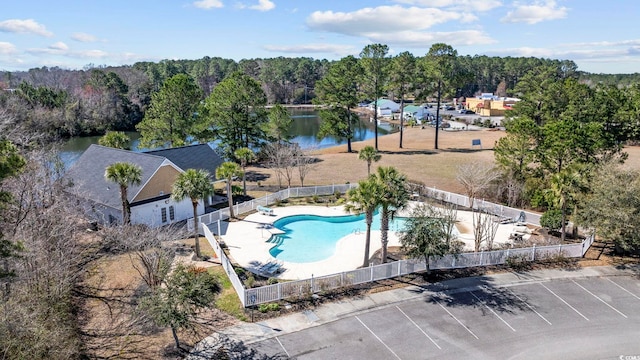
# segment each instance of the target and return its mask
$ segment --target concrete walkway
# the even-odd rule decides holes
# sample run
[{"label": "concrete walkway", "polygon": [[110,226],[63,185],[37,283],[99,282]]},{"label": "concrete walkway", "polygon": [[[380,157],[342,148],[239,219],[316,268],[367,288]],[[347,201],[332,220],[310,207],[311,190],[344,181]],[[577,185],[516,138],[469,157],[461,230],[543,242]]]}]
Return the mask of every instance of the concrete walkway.
[{"label": "concrete walkway", "polygon": [[[327,323],[346,317],[356,315],[370,310],[374,308],[388,306],[408,300],[417,299],[424,296],[428,292],[453,292],[466,291],[488,283],[497,288],[514,286],[557,279],[572,279],[594,277],[625,276],[640,274],[640,267],[620,269],[609,266],[589,267],[574,270],[548,269],[531,271],[522,273],[510,272],[483,276],[455,279],[427,285],[422,287],[410,286],[404,288],[370,294],[355,298],[346,298],[339,301],[323,304],[315,308],[284,316],[253,323],[244,323],[224,329],[200,342],[193,351],[202,355],[217,347],[220,338],[228,338],[248,344]],[[198,355],[186,359],[200,359]]]}]

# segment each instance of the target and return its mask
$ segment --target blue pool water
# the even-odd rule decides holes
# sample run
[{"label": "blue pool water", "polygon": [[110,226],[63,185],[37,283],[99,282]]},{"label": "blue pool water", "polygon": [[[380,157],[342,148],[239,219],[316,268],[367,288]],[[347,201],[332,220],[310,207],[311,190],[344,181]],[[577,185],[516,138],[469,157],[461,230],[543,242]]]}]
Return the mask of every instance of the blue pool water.
[{"label": "blue pool water", "polygon": [[[365,214],[357,215],[333,216],[329,217],[313,215],[295,215],[282,218],[274,222],[275,227],[286,233],[272,236],[268,241],[276,245],[270,249],[270,254],[279,260],[297,263],[303,263],[319,261],[332,256],[335,252],[337,240],[357,231],[362,233],[366,232]],[[389,231],[401,231],[404,227],[405,218],[395,218],[390,222]],[[371,229],[380,230],[380,214],[375,214]]]}]

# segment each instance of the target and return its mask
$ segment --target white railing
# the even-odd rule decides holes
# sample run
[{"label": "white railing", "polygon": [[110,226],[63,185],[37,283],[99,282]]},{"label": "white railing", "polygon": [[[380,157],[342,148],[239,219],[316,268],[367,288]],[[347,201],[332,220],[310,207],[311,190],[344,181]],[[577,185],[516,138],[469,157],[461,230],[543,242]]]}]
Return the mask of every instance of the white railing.
[{"label": "white railing", "polygon": [[[343,194],[349,189],[358,185],[356,184],[341,184],[337,185],[333,185],[306,187],[288,188],[262,197],[238,204],[234,204],[234,214],[238,215],[246,213],[257,209],[258,206],[267,206],[289,198],[312,196],[316,196],[332,195],[337,191]],[[199,216],[198,220],[200,224],[207,225],[230,218],[229,217],[229,207]],[[189,231],[193,231],[193,218],[187,219],[187,227]]]},{"label": "white railing", "polygon": [[[319,277],[279,283],[262,287],[246,289],[234,270],[232,265],[213,234],[221,234],[221,221],[229,218],[229,209],[225,208],[211,213],[204,214],[198,218],[203,232],[220,260],[244,307],[290,298],[305,297],[315,293],[396,277],[427,270],[426,261],[417,259],[403,260]],[[489,251],[451,255],[429,260],[429,269],[448,269],[505,264],[509,258],[521,261],[533,261],[558,256],[574,258],[583,256],[594,241],[594,236],[592,235],[580,243]],[[234,214],[242,214],[255,210],[259,206],[267,206],[285,199],[298,197],[330,195],[336,192],[344,193],[350,188],[358,185],[352,184],[290,188],[273,193],[261,198],[234,205]],[[540,214],[530,212],[476,199],[473,205],[475,209],[484,209],[496,215],[517,219],[523,212],[527,223],[539,225]],[[470,199],[466,196],[411,183],[414,190],[418,190],[418,194],[469,208]],[[187,221],[189,230],[193,230],[193,218]]]},{"label": "white railing", "polygon": [[[245,299],[243,304],[247,307],[289,298],[306,298],[313,294],[340,288],[392,278],[427,270],[425,260],[409,259],[334,274],[307,279],[285,282],[244,290]],[[431,258],[429,262],[429,270],[439,270],[504,264],[511,259],[518,261],[531,261],[549,259],[557,256],[568,257],[582,257],[582,250],[585,245],[592,242],[592,236],[580,243],[563,245],[556,245],[526,248],[519,248],[452,255],[448,255],[435,259]]]},{"label": "white railing", "polygon": [[207,240],[220,260],[221,264],[232,284],[238,295],[240,300],[245,308],[246,307],[245,298],[246,300],[245,290],[244,286],[242,282],[239,278],[234,269],[230,261],[222,249],[219,243],[213,234],[207,226],[203,226],[203,231]]}]

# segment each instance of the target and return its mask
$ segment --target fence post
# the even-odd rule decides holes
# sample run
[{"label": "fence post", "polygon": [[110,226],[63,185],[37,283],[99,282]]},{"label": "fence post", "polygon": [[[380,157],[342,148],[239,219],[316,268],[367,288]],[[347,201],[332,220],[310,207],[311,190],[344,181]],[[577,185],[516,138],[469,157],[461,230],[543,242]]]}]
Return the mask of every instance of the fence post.
[{"label": "fence post", "polygon": [[277,286],[278,299],[282,299],[281,282],[280,284],[278,281]]},{"label": "fence post", "polygon": [[219,219],[217,220],[218,236],[221,236],[221,220]]},{"label": "fence post", "polygon": [[340,284],[341,286],[345,286],[344,281],[344,272],[341,272],[340,280]]},{"label": "fence post", "polygon": [[484,255],[484,250],[483,250],[481,251],[480,252],[480,266],[482,266],[482,255]]},{"label": "fence post", "polygon": [[314,278],[312,273],[311,278],[311,292],[312,294],[315,293],[314,284]]},{"label": "fence post", "polygon": [[370,282],[374,281],[373,280],[373,268],[375,267],[371,266],[370,267]]},{"label": "fence post", "polygon": [[401,276],[402,275],[401,270],[402,261],[404,260],[400,260],[396,263],[398,263],[398,276]]},{"label": "fence post", "polygon": [[532,248],[531,261],[535,261],[535,244],[533,244]]},{"label": "fence post", "polygon": [[560,247],[558,247],[559,253],[558,251],[558,256],[561,256],[562,254],[562,244],[557,245]]}]

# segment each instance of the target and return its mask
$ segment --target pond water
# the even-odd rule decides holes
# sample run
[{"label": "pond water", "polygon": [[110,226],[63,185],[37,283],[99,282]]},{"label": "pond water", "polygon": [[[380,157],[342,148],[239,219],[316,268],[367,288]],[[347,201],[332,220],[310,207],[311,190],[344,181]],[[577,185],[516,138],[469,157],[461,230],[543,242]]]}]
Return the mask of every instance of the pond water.
[{"label": "pond water", "polygon": [[[320,139],[317,138],[321,121],[316,111],[302,110],[289,110],[293,121],[291,128],[292,142],[298,143],[302,149],[317,149],[347,144],[346,139],[342,139],[330,136]],[[60,155],[63,162],[69,166],[92,144],[97,144],[100,136],[92,136],[88,137],[78,137],[70,139],[62,146]],[[360,141],[373,138],[375,134],[374,124],[367,119],[359,118],[353,129],[354,135],[353,141]],[[139,133],[135,132],[126,132],[131,139],[130,148],[134,151],[145,151],[150,149],[139,148]],[[378,135],[383,136],[398,131],[394,126],[384,122],[378,124]]]}]

